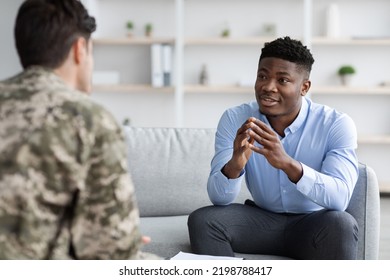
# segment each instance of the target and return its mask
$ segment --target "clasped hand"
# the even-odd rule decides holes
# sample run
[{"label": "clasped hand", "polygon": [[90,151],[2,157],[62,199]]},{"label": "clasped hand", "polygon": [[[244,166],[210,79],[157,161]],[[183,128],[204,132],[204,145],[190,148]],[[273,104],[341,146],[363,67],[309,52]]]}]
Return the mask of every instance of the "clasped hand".
[{"label": "clasped hand", "polygon": [[[272,166],[279,169],[283,169],[285,163],[289,161],[290,158],[285,151],[281,142],[277,134],[267,125],[263,122],[251,116],[238,130],[234,144],[234,154],[244,153],[245,161],[249,160],[252,151],[263,155]],[[255,145],[256,142],[261,145]]]},{"label": "clasped hand", "polygon": [[[238,130],[234,141],[233,154],[232,159],[224,166],[223,173],[230,178],[237,178],[242,169],[244,168],[250,157],[253,152],[263,155],[271,165],[275,168],[283,170],[287,174],[291,181],[296,182],[302,177],[303,171],[301,164],[292,158],[286,153],[282,144],[277,134],[267,125],[263,122],[251,116]],[[255,145],[256,142],[261,145]]]}]

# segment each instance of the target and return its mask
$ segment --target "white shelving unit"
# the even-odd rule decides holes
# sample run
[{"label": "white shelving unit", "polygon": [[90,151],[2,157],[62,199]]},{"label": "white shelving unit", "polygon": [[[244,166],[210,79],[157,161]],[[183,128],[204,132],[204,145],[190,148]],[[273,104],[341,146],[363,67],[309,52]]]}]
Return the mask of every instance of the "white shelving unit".
[{"label": "white shelving unit", "polygon": [[348,46],[390,46],[390,39],[353,39],[348,37],[342,38],[335,38],[317,37],[313,37],[312,39],[312,43],[315,47],[317,45],[332,46],[343,46],[341,45]]},{"label": "white shelving unit", "polygon": [[[388,156],[390,152],[390,96],[390,86],[380,86],[380,82],[390,82],[390,71],[386,65],[386,61],[390,60],[390,32],[387,27],[390,22],[390,16],[386,11],[390,10],[390,2],[383,0],[366,1],[362,0],[350,1],[339,0],[335,1],[312,1],[312,23],[313,28],[311,40],[312,50],[316,59],[317,67],[324,67],[323,71],[326,75],[313,72],[312,78],[314,85],[311,91],[311,98],[315,101],[334,107],[349,114],[355,121],[358,133],[358,148],[357,152],[359,160],[373,167],[377,174],[382,192],[390,192],[390,174],[387,169],[390,164],[390,160]],[[340,13],[340,38],[330,38],[324,37],[324,31],[319,23],[325,19],[323,12],[330,3],[337,3]],[[339,86],[334,70],[343,64],[353,64],[357,71],[351,86]]]},{"label": "white shelving unit", "polygon": [[[302,40],[312,51],[316,60],[312,73],[312,87],[310,95],[313,100],[336,108],[349,114],[356,122],[359,138],[358,156],[360,160],[372,166],[378,175],[382,191],[390,192],[390,173],[386,170],[390,163],[385,155],[390,153],[390,86],[379,86],[380,81],[390,81],[390,69],[387,64],[390,59],[390,17],[386,11],[390,10],[390,0],[358,0],[354,1],[340,0],[279,0],[275,1],[259,0],[150,0],[146,1],[126,0],[90,0],[94,6],[100,7],[97,19],[103,30],[94,39],[96,67],[100,70],[118,70],[121,74],[120,85],[94,85],[94,97],[112,109],[120,121],[128,116],[136,126],[215,127],[223,111],[229,107],[254,99],[254,85],[259,54],[264,43],[280,36],[289,36]],[[168,44],[173,46],[173,81],[171,87],[153,88],[150,81],[150,48],[151,44]],[[329,38],[324,36],[325,8],[333,2],[339,6],[341,15],[341,37]],[[141,29],[131,38],[125,37],[124,22],[131,18],[140,26],[149,21],[155,24],[155,34],[150,38],[143,36]],[[350,87],[340,86],[335,70],[342,64],[353,64],[358,69],[354,82]],[[202,64],[207,64],[210,77],[209,85],[198,85],[198,77]],[[275,23],[277,27],[277,36],[264,36],[261,30],[262,24]],[[229,38],[220,38],[220,31],[227,22],[232,32]]]}]

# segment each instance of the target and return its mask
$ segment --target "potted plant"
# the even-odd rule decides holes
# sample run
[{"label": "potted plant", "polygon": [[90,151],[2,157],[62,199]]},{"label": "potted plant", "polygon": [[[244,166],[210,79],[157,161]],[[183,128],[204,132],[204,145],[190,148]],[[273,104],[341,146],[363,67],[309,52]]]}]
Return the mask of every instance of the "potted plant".
[{"label": "potted plant", "polygon": [[220,36],[224,38],[226,38],[230,37],[231,33],[230,35],[231,32],[229,23],[227,21],[225,22],[224,22],[222,30]]},{"label": "potted plant", "polygon": [[356,72],[354,67],[350,65],[343,65],[339,68],[338,73],[339,77],[340,75],[342,85],[344,85],[345,86],[350,84],[350,80],[353,74],[357,73]]},{"label": "potted plant", "polygon": [[228,29],[224,29],[223,31],[222,29],[221,36],[222,37],[226,38],[230,36],[230,30]]},{"label": "potted plant", "polygon": [[126,24],[127,36],[131,37],[132,36],[133,36],[134,25],[133,21],[127,21]]},{"label": "potted plant", "polygon": [[151,23],[147,23],[145,26],[145,36],[150,37],[152,36],[153,29],[153,25]]}]

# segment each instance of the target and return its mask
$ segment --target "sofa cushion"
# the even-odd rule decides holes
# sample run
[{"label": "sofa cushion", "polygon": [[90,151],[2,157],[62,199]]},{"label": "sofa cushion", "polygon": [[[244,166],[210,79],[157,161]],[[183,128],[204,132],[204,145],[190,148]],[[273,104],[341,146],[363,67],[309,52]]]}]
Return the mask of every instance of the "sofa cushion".
[{"label": "sofa cushion", "polygon": [[[142,234],[151,237],[151,242],[143,247],[142,251],[155,254],[163,258],[168,259],[172,257],[181,251],[186,252],[191,252],[190,242],[189,239],[187,225],[188,215],[181,215],[183,216],[159,217],[145,217],[141,219],[140,227]],[[273,260],[290,259],[282,256],[267,255],[245,254],[236,253],[236,257],[240,257],[246,259],[252,259],[257,260],[261,259],[268,260]]]},{"label": "sofa cushion", "polygon": [[188,215],[181,215],[183,216],[157,217],[147,217],[141,218],[140,229],[143,235],[149,236],[151,238],[151,242],[143,246],[142,251],[155,254],[163,258],[170,258],[177,254],[179,251],[187,252],[191,252],[190,243],[188,234],[187,223]]},{"label": "sofa cushion", "polygon": [[[207,181],[210,170],[210,165],[214,152],[215,129],[157,128],[139,128],[126,126],[124,130],[128,146],[128,165],[134,184],[141,217],[152,216],[188,215],[193,211],[203,206],[210,205],[210,201],[207,192]],[[236,202],[242,202],[251,196],[245,186]]]}]

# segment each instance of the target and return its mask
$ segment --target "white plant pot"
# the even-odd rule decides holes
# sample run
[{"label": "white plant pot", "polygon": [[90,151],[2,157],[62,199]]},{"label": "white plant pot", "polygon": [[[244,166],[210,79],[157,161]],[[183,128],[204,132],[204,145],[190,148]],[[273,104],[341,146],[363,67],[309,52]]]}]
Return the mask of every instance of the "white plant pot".
[{"label": "white plant pot", "polygon": [[344,86],[349,86],[351,85],[351,81],[353,76],[352,74],[346,74],[344,75],[340,75],[341,83]]}]

